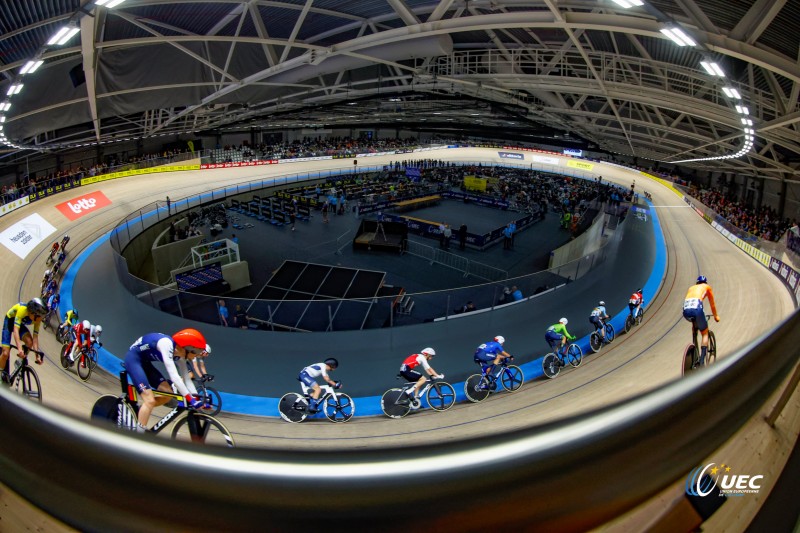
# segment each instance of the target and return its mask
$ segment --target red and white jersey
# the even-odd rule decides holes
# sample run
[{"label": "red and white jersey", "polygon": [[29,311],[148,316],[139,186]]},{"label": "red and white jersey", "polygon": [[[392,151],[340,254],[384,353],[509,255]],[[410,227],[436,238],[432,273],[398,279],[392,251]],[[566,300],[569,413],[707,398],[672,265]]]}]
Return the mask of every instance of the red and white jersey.
[{"label": "red and white jersey", "polygon": [[630,298],[629,303],[635,305],[640,305],[642,301],[642,295],[637,292],[632,294]]},{"label": "red and white jersey", "polygon": [[406,369],[411,370],[415,369],[417,366],[422,365],[425,370],[430,368],[427,358],[422,354],[412,354],[405,359],[402,366]]},{"label": "red and white jersey", "polygon": [[79,345],[84,344],[88,349],[91,344],[91,330],[83,327],[83,322],[78,322],[73,328],[74,333],[76,341]]}]

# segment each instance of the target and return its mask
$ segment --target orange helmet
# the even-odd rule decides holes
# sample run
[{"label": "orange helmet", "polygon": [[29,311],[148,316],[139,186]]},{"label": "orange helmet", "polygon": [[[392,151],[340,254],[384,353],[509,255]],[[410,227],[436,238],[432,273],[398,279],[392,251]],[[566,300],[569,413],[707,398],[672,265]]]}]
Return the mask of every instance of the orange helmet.
[{"label": "orange helmet", "polygon": [[201,352],[205,349],[207,343],[204,336],[197,329],[187,328],[175,333],[172,338],[176,345],[188,350],[193,349],[194,351]]}]

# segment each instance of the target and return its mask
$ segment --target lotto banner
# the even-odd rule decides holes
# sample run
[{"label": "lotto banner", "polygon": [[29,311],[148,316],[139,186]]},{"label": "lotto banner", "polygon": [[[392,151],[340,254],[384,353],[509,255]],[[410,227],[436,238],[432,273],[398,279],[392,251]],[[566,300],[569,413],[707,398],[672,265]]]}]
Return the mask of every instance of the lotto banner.
[{"label": "lotto banner", "polygon": [[112,203],[102,192],[99,191],[81,196],[55,206],[66,217],[71,221],[73,221],[91,212],[95,211]]},{"label": "lotto banner", "polygon": [[55,233],[56,229],[37,213],[34,213],[0,233],[0,241],[7,248],[19,257],[23,259],[39,244],[50,235]]}]

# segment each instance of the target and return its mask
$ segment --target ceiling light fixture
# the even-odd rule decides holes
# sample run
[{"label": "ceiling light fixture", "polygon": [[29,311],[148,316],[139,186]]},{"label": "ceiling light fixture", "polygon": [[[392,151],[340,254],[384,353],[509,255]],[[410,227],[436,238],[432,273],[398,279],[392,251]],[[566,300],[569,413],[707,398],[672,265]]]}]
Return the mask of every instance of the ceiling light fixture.
[{"label": "ceiling light fixture", "polygon": [[81,30],[76,26],[63,26],[47,41],[47,45],[62,45],[69,41],[73,37]]},{"label": "ceiling light fixture", "polygon": [[746,107],[738,105],[735,106],[738,113],[746,115],[749,115],[749,109]]},{"label": "ceiling light fixture", "polygon": [[23,84],[19,83],[17,84],[12,84],[9,88],[7,92],[7,96],[10,96],[18,94],[22,90],[23,86]]},{"label": "ceiling light fixture", "polygon": [[699,64],[706,70],[706,72],[713,76],[725,77],[725,73],[721,68],[716,62],[703,61]]},{"label": "ceiling light fixture", "polygon": [[109,9],[113,8],[119,5],[125,1],[126,0],[97,0],[95,5],[102,6],[103,6]]},{"label": "ceiling light fixture", "polygon": [[20,71],[20,75],[31,74],[33,73],[43,64],[44,60],[30,60],[24,65]]},{"label": "ceiling light fixture", "polygon": [[739,92],[735,88],[729,87],[723,87],[723,91],[728,98],[740,99],[742,98]]},{"label": "ceiling light fixture", "polygon": [[660,32],[669,38],[675,43],[679,46],[696,46],[697,44],[694,40],[685,33],[681,28],[675,27],[665,27],[660,30]]},{"label": "ceiling light fixture", "polygon": [[611,0],[616,4],[623,8],[628,9],[634,6],[641,6],[645,3],[641,0]]}]

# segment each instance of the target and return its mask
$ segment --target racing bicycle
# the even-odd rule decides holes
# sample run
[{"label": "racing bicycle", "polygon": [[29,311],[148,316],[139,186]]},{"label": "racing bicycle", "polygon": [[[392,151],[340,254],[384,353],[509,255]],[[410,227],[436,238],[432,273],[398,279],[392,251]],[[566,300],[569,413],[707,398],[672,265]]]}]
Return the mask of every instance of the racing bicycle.
[{"label": "racing bicycle", "polygon": [[[698,342],[698,329],[692,321],[692,330],[693,342],[687,346],[684,352],[682,363],[682,375],[685,375],[704,366],[709,366],[716,361],[717,348],[715,336],[710,327],[708,332],[709,338],[709,343],[706,355],[706,359],[703,365],[700,364],[700,356],[701,348]],[[706,318],[709,323],[713,315],[706,315]]]},{"label": "racing bicycle", "polygon": [[[147,433],[158,433],[175,420],[171,433],[172,439],[203,444],[231,447],[235,446],[233,436],[223,424],[211,415],[199,412],[187,404],[183,395],[173,393],[151,390],[157,396],[163,396],[173,399],[176,403],[175,407],[155,424]],[[119,375],[122,396],[103,395],[94,404],[91,414],[91,419],[111,422],[122,430],[137,431],[139,406],[137,388],[128,383],[127,371],[123,370]]]},{"label": "racing bicycle", "polygon": [[518,366],[510,364],[508,358],[504,358],[499,364],[486,366],[479,362],[475,362],[481,367],[481,373],[469,376],[465,382],[464,389],[465,394],[468,400],[472,402],[480,402],[486,399],[490,393],[496,391],[498,380],[504,389],[510,392],[515,392],[523,385],[524,377],[522,370]]},{"label": "racing bicycle", "polygon": [[[355,412],[355,407],[352,399],[348,394],[334,392],[334,387],[328,385],[321,385],[322,393],[316,404],[322,407],[325,416],[332,422],[346,422],[350,420]],[[279,401],[279,410],[281,418],[289,422],[296,423],[302,422],[310,415],[309,408],[310,395],[291,392],[281,397]]]},{"label": "racing bicycle", "polygon": [[600,327],[596,326],[596,330],[590,334],[589,342],[592,352],[597,353],[606,344],[610,344],[615,339],[615,331],[613,327],[610,323],[604,323],[605,335],[605,340],[602,336]]},{"label": "racing bicycle", "polygon": [[558,376],[562,367],[566,366],[567,362],[573,367],[578,367],[582,362],[583,354],[581,348],[576,344],[572,343],[567,345],[565,351],[558,349],[553,353],[549,353],[543,358],[542,363],[543,371],[545,376],[552,379]]},{"label": "racing bicycle", "polygon": [[[406,392],[415,388],[416,382],[409,382],[400,387],[387,390],[381,397],[381,407],[385,415],[391,418],[403,418],[412,410],[421,408],[421,398],[425,398],[429,406],[436,411],[445,411],[454,405],[456,398],[455,391],[452,385],[438,378],[428,377],[425,385],[419,392],[417,403],[413,403]],[[402,379],[399,374],[397,379]]]},{"label": "racing bicycle", "polygon": [[217,390],[212,387],[206,385],[206,383],[211,380],[207,376],[203,376],[198,379],[193,380],[199,396],[203,403],[203,411],[211,416],[216,416],[221,411],[222,403],[221,396]]},{"label": "racing bicycle", "polygon": [[[9,374],[3,370],[3,377],[6,381],[6,384],[12,387],[25,397],[42,403],[42,394],[41,385],[37,374],[33,368],[28,364],[27,356],[30,351],[40,356],[43,360],[45,356],[43,352],[34,350],[24,345],[23,351],[25,356],[16,360],[15,365],[15,370]],[[11,348],[16,349],[16,347],[12,344]]]},{"label": "racing bicycle", "polygon": [[631,313],[626,317],[625,326],[625,333],[630,332],[634,325],[639,326],[643,319],[644,314],[644,310],[643,305],[640,305],[637,312],[635,317]]},{"label": "racing bicycle", "polygon": [[82,381],[87,382],[97,365],[97,352],[93,343],[90,349],[86,349],[84,345],[80,347],[78,355],[73,362],[68,357],[73,343],[67,342],[62,345],[60,356],[60,362],[63,369],[68,369],[75,364],[77,365],[77,371],[78,375]]}]

